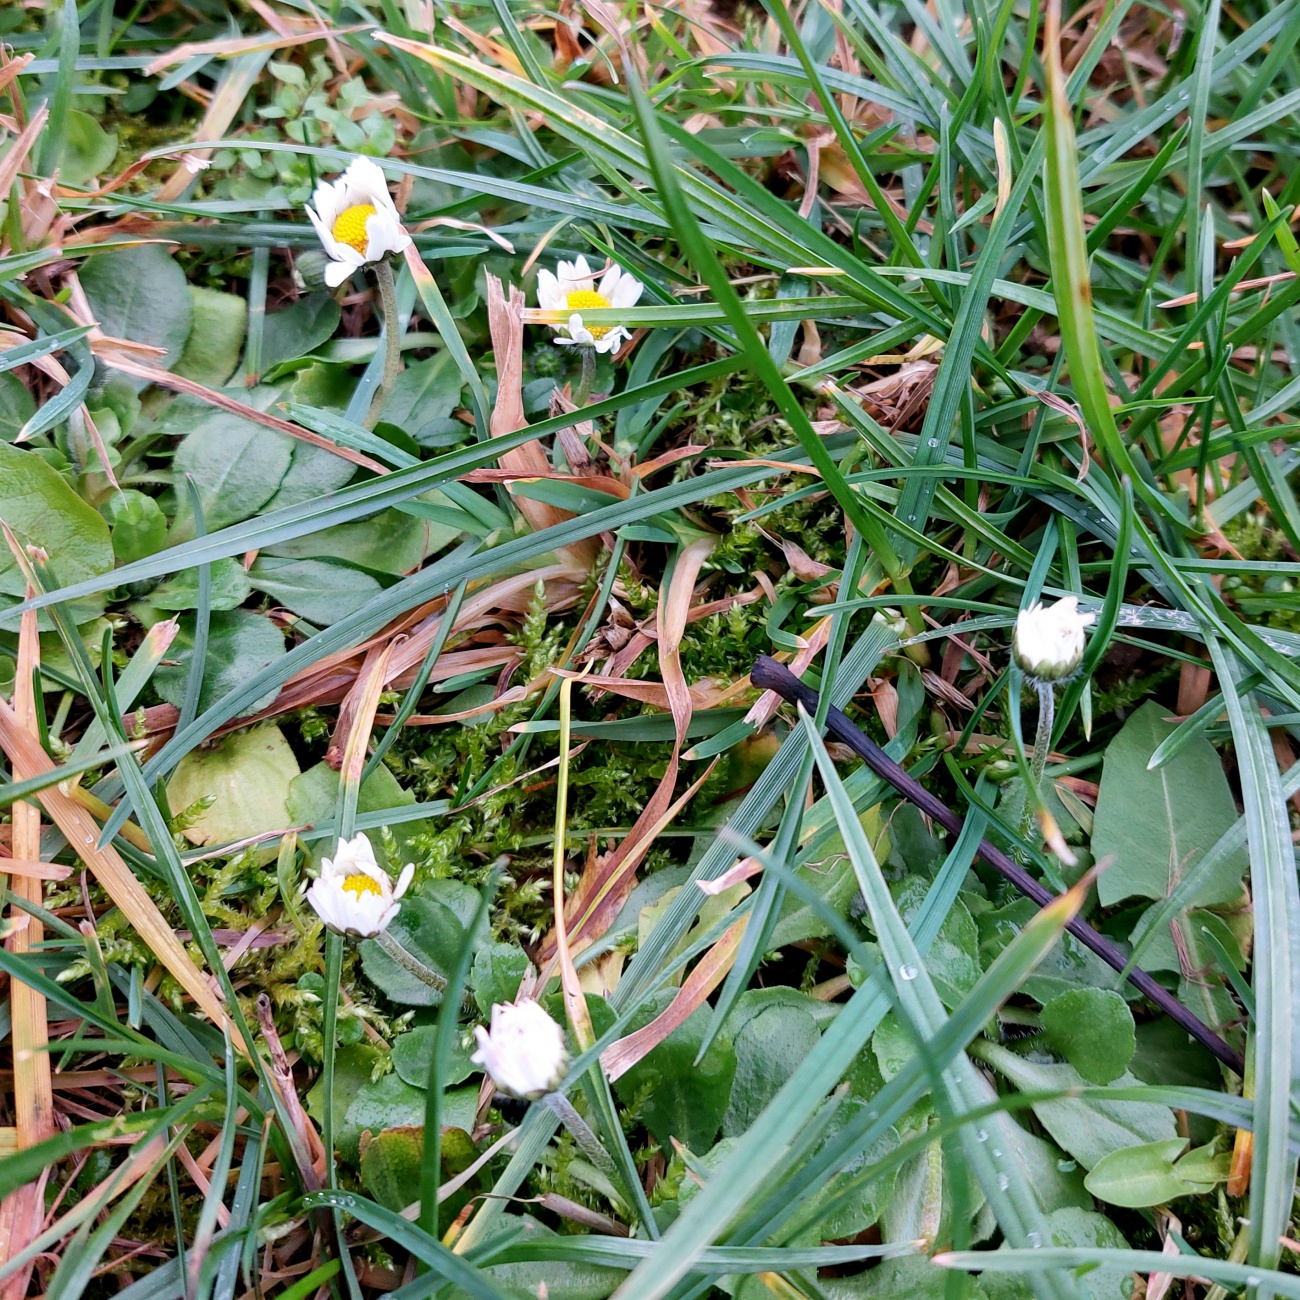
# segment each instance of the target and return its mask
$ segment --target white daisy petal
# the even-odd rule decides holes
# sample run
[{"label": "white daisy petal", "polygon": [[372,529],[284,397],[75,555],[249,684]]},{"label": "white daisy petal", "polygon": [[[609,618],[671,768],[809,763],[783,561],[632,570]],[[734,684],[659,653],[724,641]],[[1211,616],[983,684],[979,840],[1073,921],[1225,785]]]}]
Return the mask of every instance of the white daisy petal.
[{"label": "white daisy petal", "polygon": [[615,263],[605,272],[596,291],[614,305],[622,272]]},{"label": "white daisy petal", "polygon": [[574,312],[569,318],[567,326],[568,334],[573,341],[587,345],[591,345],[595,343],[594,335],[583,325],[582,316]]},{"label": "white daisy petal", "polygon": [[633,276],[625,272],[621,277],[614,293],[606,296],[610,297],[611,306],[622,309],[635,306],[644,291],[644,284]]},{"label": "white daisy petal", "polygon": [[411,242],[410,237],[395,219],[391,219],[381,210],[377,210],[366,221],[367,247],[365,258],[367,262],[377,261],[389,253],[402,253]]},{"label": "white daisy petal", "polygon": [[537,289],[538,305],[544,310],[554,311],[563,309],[566,305],[564,296],[561,291],[559,282],[554,273],[544,268],[538,270]]},{"label": "white daisy petal", "polygon": [[345,282],[356,268],[342,261],[332,262],[326,264],[323,275],[326,285],[331,288],[336,288]]}]

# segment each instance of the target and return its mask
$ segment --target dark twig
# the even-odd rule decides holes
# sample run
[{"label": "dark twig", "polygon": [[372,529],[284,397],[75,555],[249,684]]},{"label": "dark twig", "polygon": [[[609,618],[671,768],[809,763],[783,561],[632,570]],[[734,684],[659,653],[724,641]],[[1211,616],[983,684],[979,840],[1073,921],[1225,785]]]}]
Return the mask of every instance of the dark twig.
[{"label": "dark twig", "polygon": [[[962,830],[962,818],[910,776],[841,711],[831,706],[826,715],[827,732],[852,749],[877,774],[928,817],[955,835]],[[1133,967],[1126,977],[1142,994],[1239,1075],[1244,1075],[1244,1058],[1146,972]],[[750,675],[754,686],[776,692],[789,702],[801,704],[811,714],[816,714],[819,693],[802,683],[791,671],[765,654],[757,659]],[[1025,895],[1043,907],[1054,900],[1052,893],[988,840],[981,840],[977,852],[982,859]],[[1070,933],[1117,972],[1124,972],[1128,960],[1125,952],[1078,917],[1066,926]]]}]

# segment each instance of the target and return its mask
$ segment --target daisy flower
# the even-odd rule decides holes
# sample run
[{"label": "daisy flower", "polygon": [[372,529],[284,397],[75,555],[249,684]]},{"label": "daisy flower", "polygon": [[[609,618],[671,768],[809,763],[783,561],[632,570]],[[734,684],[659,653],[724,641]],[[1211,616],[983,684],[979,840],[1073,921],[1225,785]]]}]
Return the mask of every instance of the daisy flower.
[{"label": "daisy flower", "polygon": [[387,255],[403,252],[411,241],[401,222],[381,167],[370,158],[356,157],[336,180],[318,185],[306,210],[330,260],[325,269],[324,278],[329,287],[336,287],[363,265],[380,261]]},{"label": "daisy flower", "polygon": [[583,310],[633,307],[638,301],[645,287],[635,277],[616,266],[610,266],[596,286],[595,277],[584,257],[580,256],[573,262],[559,261],[555,274],[543,268],[538,274],[538,303],[542,310],[569,313],[565,323],[553,325],[556,344],[588,346],[601,353],[612,352],[632,334],[622,325],[585,326],[581,314]]},{"label": "daisy flower", "polygon": [[359,832],[353,839],[340,841],[334,859],[324,858],[320,875],[307,892],[307,900],[328,927],[342,933],[370,939],[384,931],[400,909],[399,901],[406,891],[414,871],[413,863],[402,868],[396,887],[387,873],[378,865],[371,845],[365,834]]}]

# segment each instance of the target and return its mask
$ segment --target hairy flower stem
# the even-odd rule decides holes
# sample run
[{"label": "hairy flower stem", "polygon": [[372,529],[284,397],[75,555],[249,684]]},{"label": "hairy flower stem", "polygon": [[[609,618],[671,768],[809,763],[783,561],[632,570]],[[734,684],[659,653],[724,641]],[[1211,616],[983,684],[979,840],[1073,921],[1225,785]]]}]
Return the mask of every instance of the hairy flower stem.
[{"label": "hairy flower stem", "polygon": [[559,1092],[550,1092],[543,1098],[543,1102],[562,1122],[586,1157],[608,1177],[613,1181],[617,1181],[619,1175],[613,1160],[592,1130],[582,1118],[565,1095]]},{"label": "hairy flower stem", "polygon": [[386,929],[381,931],[375,936],[375,940],[386,954],[390,957],[404,970],[422,983],[441,992],[446,988],[447,982],[444,976],[427,966],[405,948]]},{"label": "hairy flower stem", "polygon": [[1029,839],[1037,808],[1042,801],[1041,789],[1054,725],[1054,685],[1045,681],[1034,681],[1039,701],[1039,713],[1030,772],[1031,778],[1030,788],[1026,792],[1026,798],[1020,826],[1020,838]]},{"label": "hairy flower stem", "polygon": [[574,398],[575,407],[581,408],[588,403],[594,382],[596,370],[596,350],[589,346],[580,346],[579,350],[581,357],[582,368],[579,386]]},{"label": "hairy flower stem", "polygon": [[396,380],[401,370],[401,326],[394,277],[390,263],[386,259],[376,263],[374,268],[379,290],[385,349],[383,374],[364,422],[364,427],[371,430],[378,423],[391,397]]}]

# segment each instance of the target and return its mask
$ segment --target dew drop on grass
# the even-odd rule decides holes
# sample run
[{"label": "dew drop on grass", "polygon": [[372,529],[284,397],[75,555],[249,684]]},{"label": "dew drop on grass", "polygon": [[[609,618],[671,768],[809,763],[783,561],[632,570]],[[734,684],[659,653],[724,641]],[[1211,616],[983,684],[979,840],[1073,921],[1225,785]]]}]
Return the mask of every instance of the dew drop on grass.
[{"label": "dew drop on grass", "polygon": [[1005,1172],[998,1175],[997,1181],[1000,1190],[1006,1191],[1010,1186],[1010,1178]]},{"label": "dew drop on grass", "polygon": [[1057,1160],[1057,1165],[1059,1172],[1068,1173],[1074,1172],[1077,1168],[1077,1162],[1065,1159]]},{"label": "dew drop on grass", "polygon": [[900,966],[898,974],[900,978],[905,981],[911,981],[917,978],[919,972],[916,967],[909,965]]},{"label": "dew drop on grass", "polygon": [[1043,1242],[1041,1234],[1035,1230],[1030,1230],[1027,1234],[1027,1239],[1031,1248],[1038,1249],[1042,1247]]},{"label": "dew drop on grass", "polygon": [[977,1140],[982,1143],[987,1142],[989,1137],[987,1130],[981,1128],[977,1132]]}]

